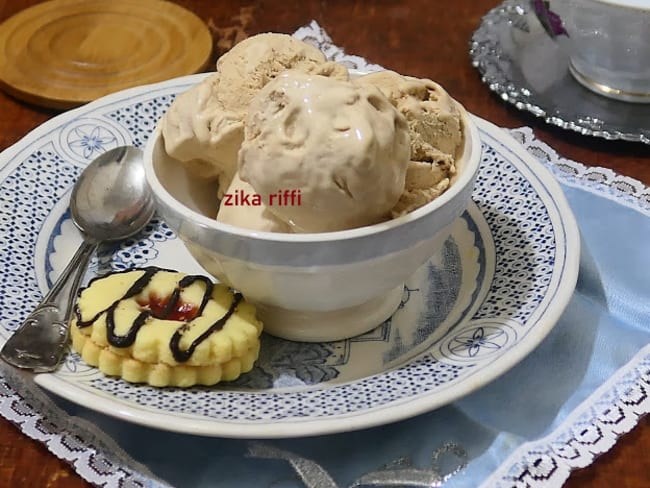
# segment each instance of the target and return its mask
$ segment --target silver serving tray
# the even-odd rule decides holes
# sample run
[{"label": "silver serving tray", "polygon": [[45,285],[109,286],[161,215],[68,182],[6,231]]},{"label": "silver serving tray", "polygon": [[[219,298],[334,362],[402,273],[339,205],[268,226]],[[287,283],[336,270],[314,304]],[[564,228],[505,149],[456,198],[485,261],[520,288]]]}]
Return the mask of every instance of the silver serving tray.
[{"label": "silver serving tray", "polygon": [[512,104],[520,110],[529,112],[550,124],[587,135],[613,140],[635,141],[650,144],[650,104],[625,102],[612,99],[594,93],[579,84],[569,72],[567,57],[538,21],[527,1],[523,0],[507,0],[484,15],[479,27],[472,36],[470,54],[473,64],[479,71],[485,84],[503,100]]}]

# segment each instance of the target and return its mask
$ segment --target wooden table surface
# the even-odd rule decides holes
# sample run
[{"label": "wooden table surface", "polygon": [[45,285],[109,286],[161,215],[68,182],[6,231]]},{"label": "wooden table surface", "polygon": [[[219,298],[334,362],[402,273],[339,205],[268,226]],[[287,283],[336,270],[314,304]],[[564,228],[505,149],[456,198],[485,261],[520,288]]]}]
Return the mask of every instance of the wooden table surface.
[{"label": "wooden table surface", "polygon": [[[593,166],[602,166],[650,184],[650,146],[637,143],[614,142],[583,136],[546,125],[532,116],[510,107],[489,92],[470,63],[468,52],[469,40],[485,12],[499,4],[498,0],[456,0],[452,2],[369,0],[287,0],[274,2],[270,0],[185,0],[177,2],[193,11],[208,24],[215,41],[214,60],[235,42],[249,35],[270,31],[291,33],[314,18],[330,34],[335,43],[347,51],[405,74],[432,78],[440,83],[470,111],[503,127],[531,126],[538,137],[557,150],[560,155]],[[71,488],[89,486],[66,463],[58,459],[39,443],[21,434],[16,426],[0,417],[0,487],[24,487]],[[648,487],[650,482],[650,422],[647,416],[610,451],[589,467],[573,472],[566,487]],[[27,105],[0,92],[0,150],[9,147],[43,122],[55,116],[57,112]],[[0,22],[27,6],[40,2],[27,0],[0,0]],[[444,4],[448,8],[434,8]]]}]

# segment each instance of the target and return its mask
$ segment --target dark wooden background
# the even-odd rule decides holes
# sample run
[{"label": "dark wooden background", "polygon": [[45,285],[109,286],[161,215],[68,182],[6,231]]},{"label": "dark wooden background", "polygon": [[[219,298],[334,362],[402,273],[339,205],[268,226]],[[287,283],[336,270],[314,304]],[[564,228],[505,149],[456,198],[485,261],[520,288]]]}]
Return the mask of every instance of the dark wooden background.
[{"label": "dark wooden background", "polygon": [[[503,103],[483,85],[468,56],[469,39],[485,13],[499,4],[498,0],[457,0],[450,2],[426,0],[393,1],[389,0],[286,0],[282,1],[256,0],[184,0],[177,2],[198,14],[209,26],[215,41],[214,59],[235,42],[249,35],[270,31],[291,33],[314,18],[330,34],[335,43],[350,53],[360,55],[371,61],[405,74],[432,78],[440,83],[471,112],[503,127],[531,126],[538,137],[557,150],[560,155],[593,166],[603,166],[650,184],[650,146],[638,143],[614,142],[583,136],[552,127]],[[15,426],[0,418],[0,487],[27,487],[72,488],[89,486],[64,462],[59,460],[42,445],[22,435]],[[650,486],[650,421],[645,417],[632,432],[624,436],[611,451],[602,456],[590,467],[574,472],[567,483],[566,487],[621,488]],[[41,123],[55,116],[57,112],[27,105],[0,93],[0,151],[12,145]],[[0,22],[24,8],[39,2],[32,0],[0,0]]]}]

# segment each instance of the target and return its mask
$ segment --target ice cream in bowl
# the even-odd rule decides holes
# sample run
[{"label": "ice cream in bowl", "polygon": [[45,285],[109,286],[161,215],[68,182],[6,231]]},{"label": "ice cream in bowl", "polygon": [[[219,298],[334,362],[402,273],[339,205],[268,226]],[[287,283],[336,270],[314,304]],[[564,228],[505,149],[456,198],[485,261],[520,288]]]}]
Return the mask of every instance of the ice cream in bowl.
[{"label": "ice cream in bowl", "polygon": [[287,339],[301,341],[334,341],[368,332],[392,315],[399,305],[405,281],[440,249],[450,233],[450,226],[468,206],[478,170],[481,148],[477,130],[467,112],[435,82],[401,75],[391,71],[363,74],[349,71],[343,66],[327,61],[320,50],[282,34],[265,34],[245,40],[219,59],[216,71],[176,98],[148,142],[145,152],[145,172],[156,199],[159,214],[181,239],[199,264],[215,278],[239,291],[255,305],[266,332]]}]

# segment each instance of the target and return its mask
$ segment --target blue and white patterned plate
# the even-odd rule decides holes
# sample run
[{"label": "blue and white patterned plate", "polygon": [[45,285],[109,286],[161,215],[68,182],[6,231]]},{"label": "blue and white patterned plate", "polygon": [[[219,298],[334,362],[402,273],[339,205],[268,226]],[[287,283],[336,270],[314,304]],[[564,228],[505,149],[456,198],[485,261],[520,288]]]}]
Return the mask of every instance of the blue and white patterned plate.
[{"label": "blue and white patterned plate", "polygon": [[[479,177],[470,208],[456,223],[443,249],[413,276],[406,285],[401,306],[391,318],[371,332],[347,341],[314,344],[296,343],[264,336],[261,355],[255,369],[232,384],[186,389],[157,389],[103,376],[71,353],[58,373],[36,375],[35,383],[65,398],[104,413],[152,427],[203,435],[262,438],[310,435],[358,429],[406,418],[442,406],[471,392],[508,370],[539,344],[554,325],[569,300],[578,275],[579,241],[576,223],[560,189],[548,171],[502,130],[477,118],[484,146]],[[142,147],[175,95],[202,79],[201,74],[117,93],[52,119],[0,154],[0,266],[4,273],[0,285],[0,345],[14,331],[57,276],[82,239],[69,218],[67,204],[72,183],[86,163],[103,151],[128,142]],[[132,266],[157,265],[194,273],[204,273],[165,223],[155,219],[143,233],[112,248],[102,249],[90,270],[91,275]]]}]

